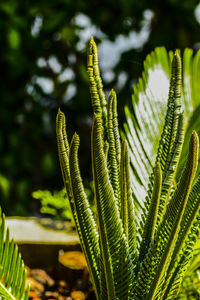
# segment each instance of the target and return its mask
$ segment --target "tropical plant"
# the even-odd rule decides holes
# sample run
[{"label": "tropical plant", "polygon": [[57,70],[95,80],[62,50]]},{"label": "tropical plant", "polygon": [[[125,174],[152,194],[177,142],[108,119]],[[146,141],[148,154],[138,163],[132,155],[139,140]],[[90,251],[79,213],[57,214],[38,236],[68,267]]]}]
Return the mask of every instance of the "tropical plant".
[{"label": "tropical plant", "polygon": [[15,245],[13,240],[10,240],[9,229],[6,230],[6,236],[5,233],[5,215],[0,211],[0,269],[0,299],[13,300],[27,300],[29,293],[29,286],[26,290],[26,272],[24,266],[23,260],[21,258],[20,254],[19,254],[17,245]]},{"label": "tropical plant", "polygon": [[[177,50],[173,56],[170,86],[165,120],[157,151],[154,166],[150,166],[147,174],[144,167],[140,173],[145,177],[149,174],[149,181],[147,193],[141,194],[138,200],[144,203],[141,216],[134,209],[135,187],[131,173],[128,144],[125,138],[121,144],[118,126],[116,93],[112,89],[107,100],[104,93],[98,65],[97,49],[95,42],[91,39],[88,52],[88,70],[92,105],[94,112],[94,119],[92,131],[91,146],[92,165],[97,217],[95,221],[85,193],[80,173],[78,159],[79,136],[75,133],[69,146],[65,126],[65,115],[59,110],[57,117],[57,138],[60,163],[63,177],[81,244],[87,260],[97,299],[121,300],[134,299],[176,299],[183,276],[191,260],[195,243],[199,234],[200,176],[193,185],[198,163],[199,140],[197,133],[193,130],[191,135],[184,168],[183,168],[177,184],[175,180],[184,139],[184,117],[181,100],[182,73],[180,56]],[[153,116],[158,117],[155,110],[153,115],[144,115],[143,120],[136,124],[141,130],[146,117],[146,125],[150,126],[154,122]],[[141,143],[145,154],[146,143]],[[138,176],[138,180],[142,186],[142,177]],[[148,109],[143,111],[147,113]]]}]

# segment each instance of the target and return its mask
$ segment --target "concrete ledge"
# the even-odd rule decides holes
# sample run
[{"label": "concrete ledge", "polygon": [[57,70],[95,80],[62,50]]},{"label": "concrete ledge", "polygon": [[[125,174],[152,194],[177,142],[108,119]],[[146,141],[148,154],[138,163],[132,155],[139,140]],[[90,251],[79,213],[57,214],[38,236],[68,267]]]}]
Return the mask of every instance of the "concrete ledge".
[{"label": "concrete ledge", "polygon": [[9,227],[10,232],[10,236],[13,238],[16,243],[21,244],[45,244],[68,245],[72,245],[79,244],[79,239],[77,235],[73,230],[71,224],[66,222],[55,222],[50,219],[28,218],[10,217],[6,217],[6,227]]},{"label": "concrete ledge", "polygon": [[63,222],[56,222],[49,219],[28,218],[10,217],[6,217],[6,227],[9,227],[10,235],[18,245],[19,251],[20,251],[25,264],[32,268],[45,268],[48,272],[57,267],[62,274],[62,268],[58,261],[58,254],[61,249],[65,251],[81,250],[79,239],[77,235],[73,229],[71,223]]}]

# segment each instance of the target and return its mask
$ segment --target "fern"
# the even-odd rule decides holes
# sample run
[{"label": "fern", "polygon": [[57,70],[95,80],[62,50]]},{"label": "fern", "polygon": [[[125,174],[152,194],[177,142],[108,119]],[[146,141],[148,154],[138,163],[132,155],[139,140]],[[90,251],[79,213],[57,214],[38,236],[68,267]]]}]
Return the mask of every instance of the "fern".
[{"label": "fern", "polygon": [[[185,99],[187,93],[181,91],[183,85],[182,80],[182,65],[179,51],[167,53],[163,48],[157,49],[154,53],[147,57],[145,64],[146,69],[152,67],[156,62],[169,74],[170,66],[172,67],[168,101],[164,101],[157,109],[150,101],[150,93],[141,95],[142,89],[148,85],[148,74],[146,70],[134,91],[133,105],[135,110],[134,117],[126,107],[127,121],[122,143],[120,140],[117,117],[117,100],[116,93],[112,89],[107,102],[104,93],[98,65],[97,48],[95,42],[91,39],[88,52],[88,70],[90,85],[91,101],[94,113],[94,120],[92,129],[91,148],[93,177],[97,218],[94,218],[84,190],[79,168],[78,157],[79,137],[75,133],[69,146],[65,129],[65,118],[63,113],[59,110],[57,118],[57,131],[58,149],[62,173],[83,250],[86,256],[97,299],[101,300],[176,299],[183,277],[188,267],[199,232],[200,186],[200,176],[196,181],[195,176],[198,171],[198,163],[199,141],[197,133],[191,130],[189,146],[187,144],[187,158],[181,156],[182,147],[185,150],[184,133],[185,126],[182,106],[187,109],[186,120],[191,112]],[[154,141],[152,148],[145,147],[145,141]],[[160,132],[161,122],[164,129]],[[191,57],[184,68],[191,62]],[[158,151],[153,153],[156,145]],[[185,168],[179,168],[183,163]],[[161,121],[159,113],[163,116]]]}]

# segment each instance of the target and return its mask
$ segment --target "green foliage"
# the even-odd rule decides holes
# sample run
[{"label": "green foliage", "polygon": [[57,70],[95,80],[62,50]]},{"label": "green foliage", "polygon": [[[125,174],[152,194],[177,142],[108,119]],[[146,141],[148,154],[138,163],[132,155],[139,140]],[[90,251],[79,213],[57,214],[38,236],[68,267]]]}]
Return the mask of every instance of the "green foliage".
[{"label": "green foliage", "polygon": [[63,220],[68,220],[72,221],[73,219],[68,198],[67,198],[65,189],[60,190],[62,191],[54,191],[52,194],[50,191],[46,190],[41,190],[35,191],[32,193],[32,197],[41,201],[41,207],[40,211],[42,214],[46,214],[52,216],[56,219]]},{"label": "green foliage", "polygon": [[[65,188],[61,189],[63,190],[58,191],[54,191],[52,192],[48,190],[40,190],[34,191],[31,196],[35,199],[40,200],[41,206],[40,212],[43,214],[48,215],[56,219],[57,220],[63,220],[73,221],[73,218],[70,205],[69,200],[67,196]],[[90,203],[92,206],[92,208],[95,212],[93,205],[94,200],[93,199],[94,196],[92,184],[90,181],[88,185],[87,181],[86,183],[88,187],[85,190]]]},{"label": "green foliage", "polygon": [[[92,38],[88,50],[88,71],[90,84],[91,100],[94,113],[94,119],[92,131],[91,146],[92,165],[97,218],[94,219],[83,185],[80,173],[78,158],[79,136],[75,133],[69,146],[65,125],[65,115],[59,110],[57,117],[57,135],[58,149],[62,173],[80,240],[88,263],[96,294],[98,300],[129,299],[176,299],[184,275],[190,263],[193,254],[193,250],[199,234],[199,211],[200,205],[199,190],[200,178],[193,184],[198,165],[199,140],[197,133],[193,130],[190,139],[184,166],[178,179],[178,183],[174,185],[184,140],[184,123],[181,97],[182,93],[182,64],[178,50],[173,56],[171,71],[171,76],[167,106],[164,119],[163,128],[155,157],[146,157],[154,167],[148,169],[149,182],[145,200],[143,193],[135,202],[134,187],[139,181],[142,186],[145,174],[141,171],[137,183],[133,182],[133,173],[130,167],[130,160],[136,173],[137,169],[130,156],[126,139],[121,144],[119,136],[117,117],[117,101],[115,91],[111,91],[107,101],[104,93],[98,65],[98,58],[96,44]],[[138,153],[140,161],[144,155],[146,148],[145,132],[144,127],[149,132],[152,139],[155,135],[151,131],[151,126],[154,121],[151,109],[149,118],[141,114],[142,110],[135,114],[135,124],[137,116],[143,119],[137,119],[137,125],[140,130],[140,146],[144,152]],[[141,217],[135,207],[135,203],[144,203]],[[148,167],[143,163],[144,170]],[[134,146],[132,148],[131,156],[134,151]],[[148,114],[148,109],[143,111]],[[143,101],[143,105],[149,103]]]},{"label": "green foliage", "polygon": [[9,229],[7,229],[5,235],[5,217],[0,210],[0,266],[1,264],[0,273],[0,295],[1,299],[12,300],[28,300],[29,290],[29,286],[25,292],[26,278],[26,272],[24,268],[24,264],[18,251],[18,249],[13,240],[10,240]]},{"label": "green foliage", "polygon": [[[200,250],[197,246],[194,252],[194,255],[189,267],[183,279],[183,280],[180,291],[177,297],[178,300],[195,300],[200,298],[200,269],[199,271],[200,265]],[[199,244],[199,241],[198,241],[196,246]]]},{"label": "green foliage", "polygon": [[[69,200],[67,196],[65,188],[61,189],[63,190],[58,191],[54,191],[52,192],[48,190],[40,190],[34,191],[31,196],[35,199],[40,200],[41,206],[40,212],[43,214],[48,215],[56,219],[57,220],[63,220],[73,221],[73,218],[70,206]],[[89,182],[88,186],[85,190],[90,203],[91,204],[93,209],[93,197],[94,197],[92,184],[93,183]]]},{"label": "green foliage", "polygon": [[197,270],[189,275],[189,276],[187,275],[184,277],[180,292],[177,297],[177,300],[196,300],[200,298],[200,275],[199,270]]}]

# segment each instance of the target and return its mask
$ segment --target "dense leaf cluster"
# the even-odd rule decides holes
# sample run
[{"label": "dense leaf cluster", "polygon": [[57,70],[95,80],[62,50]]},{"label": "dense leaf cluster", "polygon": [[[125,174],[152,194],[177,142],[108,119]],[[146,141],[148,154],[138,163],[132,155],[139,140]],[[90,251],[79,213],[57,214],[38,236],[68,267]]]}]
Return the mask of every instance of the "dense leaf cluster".
[{"label": "dense leaf cluster", "polygon": [[[160,299],[176,299],[185,273],[189,265],[194,252],[194,247],[199,235],[200,201],[200,176],[194,180],[198,168],[199,140],[197,133],[193,130],[190,139],[184,166],[176,184],[176,176],[184,140],[184,113],[182,107],[182,65],[179,50],[174,53],[171,66],[171,75],[166,113],[162,121],[162,129],[156,156],[151,162],[153,166],[149,171],[150,175],[147,191],[139,196],[133,190],[144,183],[140,177],[133,181],[137,175],[137,168],[131,158],[133,170],[131,174],[129,152],[126,139],[120,141],[117,117],[116,94],[112,89],[106,102],[103,86],[98,65],[98,57],[96,45],[92,37],[89,45],[87,62],[90,86],[91,99],[94,115],[91,139],[91,155],[97,217],[93,216],[84,188],[80,173],[78,158],[79,136],[75,133],[69,145],[65,127],[65,116],[59,109],[57,117],[57,137],[60,162],[64,182],[68,195],[81,244],[86,257],[96,293],[97,299],[119,300],[136,299],[156,300]],[[146,141],[139,139],[139,147],[132,147],[132,151],[136,154],[135,158],[141,162],[146,150]],[[146,122],[138,121],[138,128],[143,126],[149,130],[150,124],[155,120],[148,118]],[[137,138],[144,137],[142,129]],[[139,203],[141,208],[136,210],[135,206]],[[141,115],[135,114],[136,119]],[[144,104],[148,104],[147,98]],[[185,105],[187,109],[188,102]]]}]

